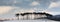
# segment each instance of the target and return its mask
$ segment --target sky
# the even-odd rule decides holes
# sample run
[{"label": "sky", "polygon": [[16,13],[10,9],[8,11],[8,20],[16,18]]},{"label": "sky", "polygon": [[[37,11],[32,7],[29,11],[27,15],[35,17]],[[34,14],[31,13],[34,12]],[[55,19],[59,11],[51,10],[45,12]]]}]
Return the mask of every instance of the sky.
[{"label": "sky", "polygon": [[46,12],[54,15],[59,14],[60,14],[60,0],[0,0],[0,18],[11,18],[15,17],[16,12],[17,13],[30,12]]}]

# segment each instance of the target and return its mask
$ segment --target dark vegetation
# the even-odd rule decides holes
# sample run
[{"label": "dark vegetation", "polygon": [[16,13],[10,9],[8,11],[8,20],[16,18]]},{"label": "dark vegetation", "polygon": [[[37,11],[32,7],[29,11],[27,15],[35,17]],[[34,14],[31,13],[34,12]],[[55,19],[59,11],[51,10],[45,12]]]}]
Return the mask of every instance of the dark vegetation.
[{"label": "dark vegetation", "polygon": [[22,16],[30,14],[35,14],[35,15],[39,14],[42,15],[46,15],[47,17],[45,18],[52,20],[60,21],[60,15],[56,15],[54,16],[51,14],[43,12],[44,13],[40,12],[36,13],[36,12],[31,13],[27,12],[28,13],[20,13],[22,14],[17,13],[16,16],[22,15]]}]

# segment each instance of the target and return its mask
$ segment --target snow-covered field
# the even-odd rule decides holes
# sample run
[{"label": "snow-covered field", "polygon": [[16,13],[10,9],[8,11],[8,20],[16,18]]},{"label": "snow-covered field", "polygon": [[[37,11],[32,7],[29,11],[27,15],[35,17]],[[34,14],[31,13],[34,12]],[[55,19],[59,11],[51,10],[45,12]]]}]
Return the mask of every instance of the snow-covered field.
[{"label": "snow-covered field", "polygon": [[2,22],[60,22],[60,21],[56,21],[45,19],[40,19],[38,20],[17,20],[5,21]]},{"label": "snow-covered field", "polygon": [[[3,20],[8,20],[6,21],[0,21],[1,22],[60,22],[60,21],[56,21],[43,18],[44,19],[34,19],[36,18],[47,17],[44,15],[37,15],[31,14],[33,15],[29,15],[21,16],[21,15],[17,17],[13,18],[5,18],[7,19],[3,18],[4,19],[0,18]],[[19,19],[19,20],[18,21],[18,19]]]}]

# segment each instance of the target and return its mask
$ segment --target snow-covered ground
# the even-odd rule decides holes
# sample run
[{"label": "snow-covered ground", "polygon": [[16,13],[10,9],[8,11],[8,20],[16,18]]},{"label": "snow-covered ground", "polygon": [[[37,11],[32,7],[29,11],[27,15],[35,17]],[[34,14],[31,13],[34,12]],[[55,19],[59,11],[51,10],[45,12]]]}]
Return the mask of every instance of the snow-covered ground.
[{"label": "snow-covered ground", "polygon": [[[36,15],[32,14],[34,15],[29,15],[21,16],[21,15],[17,17],[13,18],[12,18],[3,19],[8,21],[0,21],[1,22],[60,22],[60,21],[56,21],[43,18],[39,19],[34,19],[36,18],[45,17],[45,15]],[[19,17],[19,21],[18,19]]]},{"label": "snow-covered ground", "polygon": [[56,21],[45,19],[41,19],[37,20],[17,20],[5,21],[3,22],[60,22],[60,21]]}]

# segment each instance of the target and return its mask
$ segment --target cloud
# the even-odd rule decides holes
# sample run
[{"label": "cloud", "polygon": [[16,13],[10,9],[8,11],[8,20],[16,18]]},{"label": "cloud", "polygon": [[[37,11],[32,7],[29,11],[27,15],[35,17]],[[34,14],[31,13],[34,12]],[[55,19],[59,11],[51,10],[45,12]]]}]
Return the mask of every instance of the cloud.
[{"label": "cloud", "polygon": [[57,7],[59,5],[57,3],[53,2],[52,2],[49,7],[50,8]]},{"label": "cloud", "polygon": [[60,12],[57,12],[52,9],[56,8],[55,9],[60,7],[60,2],[51,2],[51,3],[48,9],[47,9],[42,12],[46,12],[54,15],[59,14],[60,14]]},{"label": "cloud", "polygon": [[14,0],[14,3],[18,3],[16,2],[18,1]]},{"label": "cloud", "polygon": [[9,11],[13,9],[11,6],[0,6],[0,14],[4,14],[9,12]]},{"label": "cloud", "polygon": [[60,7],[60,2],[59,1],[57,2],[51,2],[50,6],[49,7],[49,8],[53,8]]},{"label": "cloud", "polygon": [[40,3],[35,1],[30,4],[32,6],[40,5]]}]

